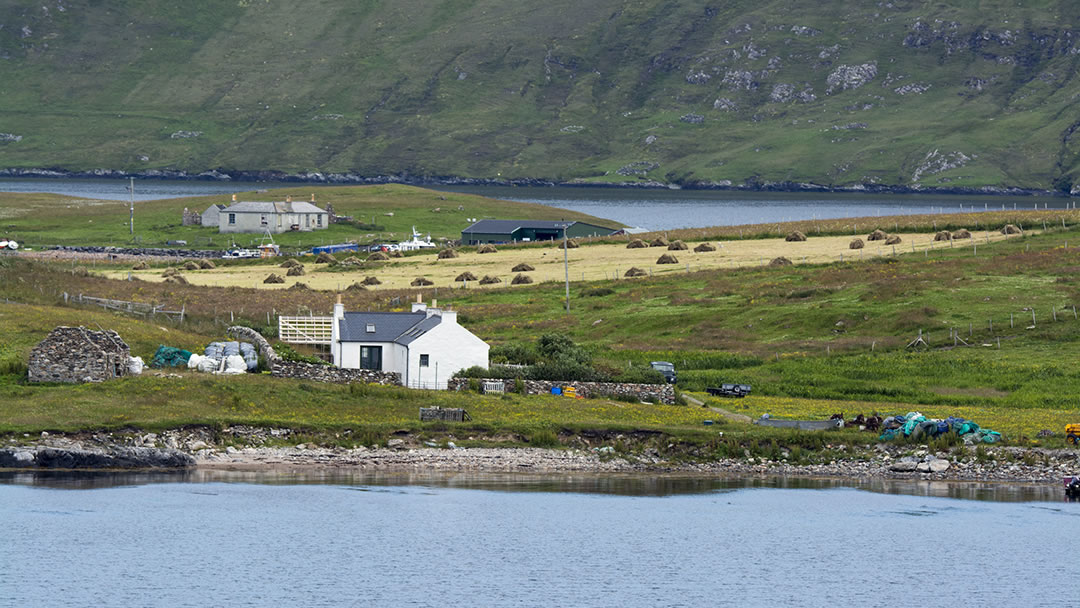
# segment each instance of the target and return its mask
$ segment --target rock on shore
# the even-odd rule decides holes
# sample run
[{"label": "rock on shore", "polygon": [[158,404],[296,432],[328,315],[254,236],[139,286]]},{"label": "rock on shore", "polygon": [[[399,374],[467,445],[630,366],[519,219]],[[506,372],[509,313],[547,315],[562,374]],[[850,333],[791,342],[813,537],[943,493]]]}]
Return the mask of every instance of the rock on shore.
[{"label": "rock on shore", "polygon": [[94,469],[129,469],[186,468],[196,465],[195,458],[178,450],[143,447],[132,447],[118,446],[106,449],[91,449],[71,447],[64,448],[40,446],[27,448],[0,448],[0,468]]}]

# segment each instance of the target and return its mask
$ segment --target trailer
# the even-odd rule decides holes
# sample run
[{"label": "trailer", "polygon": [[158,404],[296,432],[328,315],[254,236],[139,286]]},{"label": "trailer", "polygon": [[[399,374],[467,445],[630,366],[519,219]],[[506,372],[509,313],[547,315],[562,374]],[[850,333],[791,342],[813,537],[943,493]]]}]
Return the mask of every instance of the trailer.
[{"label": "trailer", "polygon": [[321,253],[333,254],[345,252],[359,252],[359,246],[354,243],[346,243],[344,244],[338,244],[319,246],[313,247],[311,251],[312,255],[318,255]]},{"label": "trailer", "polygon": [[740,398],[744,397],[750,393],[752,388],[751,385],[741,384],[726,383],[716,387],[707,387],[706,390],[711,396]]}]

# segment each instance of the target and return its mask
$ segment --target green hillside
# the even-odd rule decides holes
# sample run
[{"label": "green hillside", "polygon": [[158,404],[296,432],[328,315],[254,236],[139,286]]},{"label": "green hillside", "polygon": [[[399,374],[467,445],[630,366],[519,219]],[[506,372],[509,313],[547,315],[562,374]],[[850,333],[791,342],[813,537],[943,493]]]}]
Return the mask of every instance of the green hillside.
[{"label": "green hillside", "polygon": [[366,176],[524,178],[753,184],[787,181],[837,185],[876,184],[929,187],[996,186],[1069,189],[1080,180],[1077,112],[1080,4],[1064,0],[846,1],[735,0],[727,2],[628,0],[513,2],[494,0],[362,0],[191,2],[100,0],[51,0],[45,4],[4,3],[0,13],[0,168],[268,171]]}]

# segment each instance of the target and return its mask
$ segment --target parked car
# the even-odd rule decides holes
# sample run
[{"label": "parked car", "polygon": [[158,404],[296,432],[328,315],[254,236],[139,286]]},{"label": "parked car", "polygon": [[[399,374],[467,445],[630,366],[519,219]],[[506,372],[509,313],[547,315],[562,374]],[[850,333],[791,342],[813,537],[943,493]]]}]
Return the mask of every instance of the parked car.
[{"label": "parked car", "polygon": [[677,381],[677,375],[673,364],[665,361],[654,361],[649,364],[653,369],[664,375],[666,381],[671,384],[675,384]]}]

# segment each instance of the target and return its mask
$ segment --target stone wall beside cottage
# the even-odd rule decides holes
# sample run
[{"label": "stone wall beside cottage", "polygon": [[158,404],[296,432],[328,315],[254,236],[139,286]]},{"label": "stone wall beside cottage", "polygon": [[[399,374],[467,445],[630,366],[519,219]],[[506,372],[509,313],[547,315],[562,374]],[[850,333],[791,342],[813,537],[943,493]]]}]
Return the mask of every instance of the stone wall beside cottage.
[{"label": "stone wall beside cottage", "polygon": [[[648,401],[671,405],[675,404],[675,390],[672,384],[646,384],[603,382],[584,382],[572,381],[568,382],[523,380],[526,394],[550,394],[552,388],[574,387],[576,395],[586,398],[602,396],[627,397],[642,401]],[[492,382],[504,382],[505,392],[516,392],[516,379],[476,379],[479,383]],[[452,378],[448,384],[448,390],[463,390],[469,387],[470,378]]]},{"label": "stone wall beside cottage", "polygon": [[256,348],[274,377],[302,379],[321,382],[340,383],[372,383],[386,385],[401,385],[401,376],[396,372],[388,372],[360,369],[348,369],[302,362],[287,361],[278,356],[267,340],[256,330],[241,326],[228,327],[227,334],[236,339],[252,343]]}]

